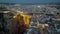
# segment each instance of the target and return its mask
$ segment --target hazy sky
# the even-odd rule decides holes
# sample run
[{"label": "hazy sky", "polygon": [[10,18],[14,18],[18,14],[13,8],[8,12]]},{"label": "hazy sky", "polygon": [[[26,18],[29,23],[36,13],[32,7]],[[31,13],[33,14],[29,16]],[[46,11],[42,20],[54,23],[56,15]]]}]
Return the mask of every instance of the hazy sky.
[{"label": "hazy sky", "polygon": [[60,3],[60,0],[0,0],[0,3],[24,3],[22,4],[29,3]]}]

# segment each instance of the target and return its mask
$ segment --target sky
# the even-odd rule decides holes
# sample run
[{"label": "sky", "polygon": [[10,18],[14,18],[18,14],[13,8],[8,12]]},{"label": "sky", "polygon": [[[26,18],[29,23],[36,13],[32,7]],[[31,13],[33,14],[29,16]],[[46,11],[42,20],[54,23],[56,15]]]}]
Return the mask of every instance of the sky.
[{"label": "sky", "polygon": [[14,3],[25,4],[29,4],[29,3],[31,4],[34,3],[32,4],[37,3],[60,3],[60,0],[0,0],[0,3]]}]

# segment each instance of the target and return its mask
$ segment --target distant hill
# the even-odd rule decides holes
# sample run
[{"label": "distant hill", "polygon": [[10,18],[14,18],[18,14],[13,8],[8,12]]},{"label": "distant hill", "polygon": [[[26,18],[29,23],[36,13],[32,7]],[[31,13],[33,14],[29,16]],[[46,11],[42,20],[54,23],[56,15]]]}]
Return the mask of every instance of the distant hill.
[{"label": "distant hill", "polygon": [[43,4],[47,5],[45,4],[54,5],[60,5],[60,2],[56,3],[0,3],[1,4],[3,4],[10,5],[8,4],[12,5],[17,4],[28,5],[38,5]]}]

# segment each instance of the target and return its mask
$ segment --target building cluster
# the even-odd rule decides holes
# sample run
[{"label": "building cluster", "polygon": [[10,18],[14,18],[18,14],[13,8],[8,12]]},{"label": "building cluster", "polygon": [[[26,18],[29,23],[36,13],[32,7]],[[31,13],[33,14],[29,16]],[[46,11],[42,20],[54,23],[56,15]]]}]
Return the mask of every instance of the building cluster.
[{"label": "building cluster", "polygon": [[0,7],[0,34],[59,34],[60,32],[60,10],[54,7],[52,7],[44,5],[27,5],[13,4],[7,4],[9,5],[5,4],[1,4]]}]

